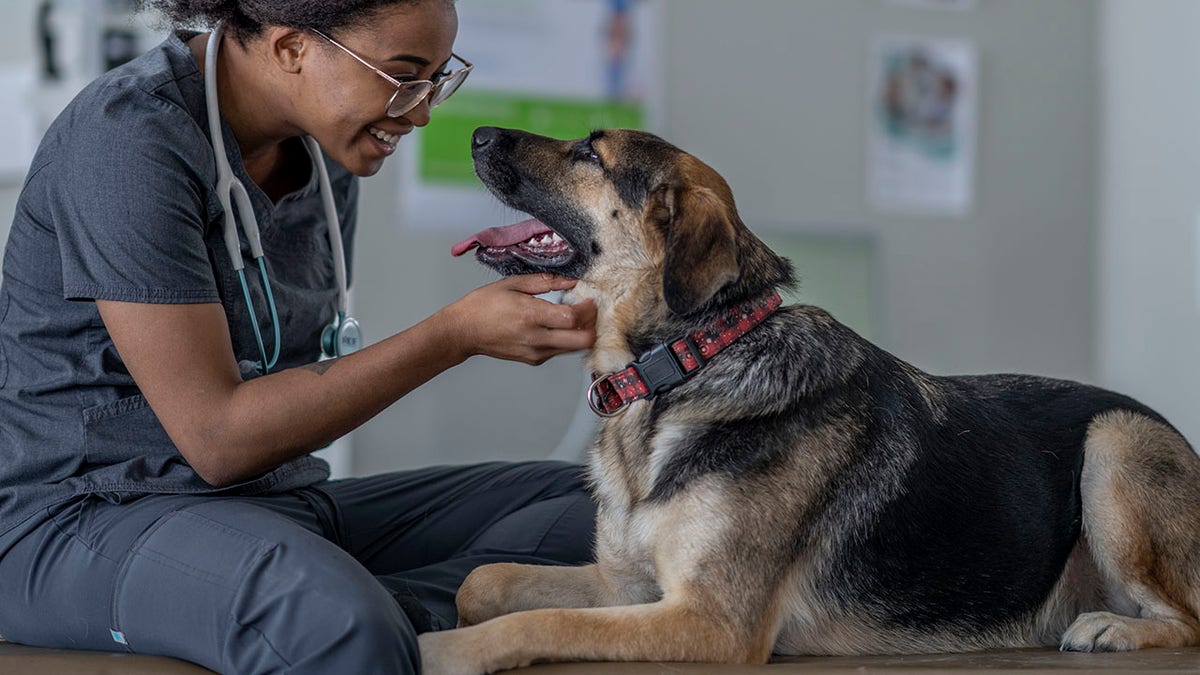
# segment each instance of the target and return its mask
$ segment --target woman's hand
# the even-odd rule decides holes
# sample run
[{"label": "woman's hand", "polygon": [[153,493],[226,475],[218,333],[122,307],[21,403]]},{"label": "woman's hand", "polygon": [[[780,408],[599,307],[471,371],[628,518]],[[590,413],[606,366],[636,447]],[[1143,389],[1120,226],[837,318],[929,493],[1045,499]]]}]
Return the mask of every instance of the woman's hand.
[{"label": "woman's hand", "polygon": [[590,348],[595,340],[596,307],[590,300],[574,305],[559,305],[534,297],[539,294],[570,289],[576,284],[575,280],[543,273],[509,277],[477,289],[439,312],[447,323],[446,329],[463,359],[478,354],[535,365],[539,365],[553,356]]}]

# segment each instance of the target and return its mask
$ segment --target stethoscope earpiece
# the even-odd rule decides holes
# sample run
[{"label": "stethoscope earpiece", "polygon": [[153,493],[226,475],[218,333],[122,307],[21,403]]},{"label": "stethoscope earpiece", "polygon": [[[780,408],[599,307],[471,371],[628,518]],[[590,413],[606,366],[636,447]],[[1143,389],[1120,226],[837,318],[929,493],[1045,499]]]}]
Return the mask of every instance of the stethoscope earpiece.
[{"label": "stethoscope earpiece", "polygon": [[[218,178],[217,191],[224,213],[224,243],[240,281],[251,320],[251,324],[262,359],[257,367],[264,375],[275,365],[279,355],[281,339],[279,319],[266,269],[258,225],[249,196],[242,182],[234,175],[226,155],[217,96],[216,61],[221,39],[222,28],[219,24],[213,30],[208,40],[205,58],[205,90],[208,121]],[[338,293],[335,320],[323,329],[321,341],[322,354],[331,358],[352,353],[362,347],[361,328],[356,320],[346,315],[348,306],[346,264],[340,224],[322,151],[316,140],[306,135],[303,139],[318,173],[319,190],[326,218]],[[275,339],[273,357],[268,358],[244,272],[238,223],[234,215],[234,204],[243,220],[240,228],[248,243],[252,257],[257,262],[263,283]]]}]

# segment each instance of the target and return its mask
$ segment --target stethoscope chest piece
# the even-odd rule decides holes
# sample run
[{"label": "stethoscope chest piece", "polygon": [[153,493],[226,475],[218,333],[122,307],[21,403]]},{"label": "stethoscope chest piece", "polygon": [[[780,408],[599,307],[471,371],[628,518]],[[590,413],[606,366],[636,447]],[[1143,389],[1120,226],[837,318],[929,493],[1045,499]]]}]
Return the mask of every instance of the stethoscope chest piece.
[{"label": "stethoscope chest piece", "polygon": [[322,355],[327,358],[334,358],[344,356],[358,351],[362,346],[363,342],[361,329],[357,320],[339,313],[335,320],[323,329],[321,339],[321,347]]}]

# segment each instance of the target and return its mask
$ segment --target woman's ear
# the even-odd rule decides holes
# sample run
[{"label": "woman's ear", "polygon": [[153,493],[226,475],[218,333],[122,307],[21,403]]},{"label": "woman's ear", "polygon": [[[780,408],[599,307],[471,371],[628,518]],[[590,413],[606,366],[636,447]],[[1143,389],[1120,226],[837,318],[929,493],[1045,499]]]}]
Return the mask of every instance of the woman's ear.
[{"label": "woman's ear", "polygon": [[267,51],[266,55],[270,62],[284,72],[295,74],[301,71],[304,59],[306,55],[310,58],[315,50],[315,42],[316,36],[307,31],[294,28],[279,26],[272,26],[266,28],[262,37]]},{"label": "woman's ear", "polygon": [[678,315],[687,315],[699,309],[724,287],[738,278],[739,270],[735,226],[738,217],[734,208],[710,188],[689,186],[676,189],[666,200],[671,212],[671,219],[667,231],[663,270],[663,295],[669,310]]}]

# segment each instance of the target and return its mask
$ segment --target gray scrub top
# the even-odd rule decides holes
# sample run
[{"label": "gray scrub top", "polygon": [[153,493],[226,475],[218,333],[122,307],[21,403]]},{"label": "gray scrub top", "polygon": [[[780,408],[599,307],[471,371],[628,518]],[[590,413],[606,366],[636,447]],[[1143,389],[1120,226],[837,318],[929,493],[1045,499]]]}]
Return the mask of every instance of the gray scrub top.
[{"label": "gray scrub top", "polygon": [[[239,282],[222,241],[223,213],[215,191],[216,173],[208,132],[202,77],[181,32],[135,60],[99,78],[80,93],[50,127],[35,156],[18,203],[5,253],[0,291],[0,534],[44,511],[44,507],[90,492],[114,501],[142,493],[268,493],[308,485],[328,478],[328,464],[307,455],[237,486],[217,490],[203,481],[178,452],[129,374],[98,313],[94,299],[151,303],[222,303],[244,378],[252,377],[259,355]],[[337,294],[327,230],[314,169],[307,186],[273,204],[246,174],[233,134],[225,125],[226,151],[235,173],[248,187],[259,224],[283,335],[277,371],[317,360],[320,332],[335,314]],[[337,164],[326,159],[349,258],[352,251],[358,180]],[[273,339],[260,280],[243,239],[247,276],[268,353]]]}]

